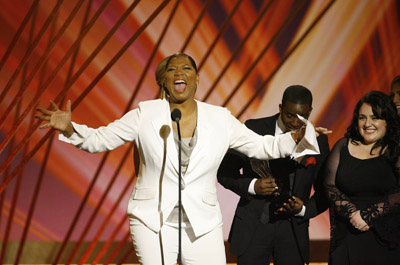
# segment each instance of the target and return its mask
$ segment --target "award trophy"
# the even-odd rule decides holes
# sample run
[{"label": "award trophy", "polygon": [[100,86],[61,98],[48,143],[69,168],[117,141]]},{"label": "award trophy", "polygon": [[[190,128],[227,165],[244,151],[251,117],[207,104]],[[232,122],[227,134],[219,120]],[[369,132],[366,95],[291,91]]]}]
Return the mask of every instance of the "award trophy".
[{"label": "award trophy", "polygon": [[[268,178],[272,179],[273,178],[271,170],[269,164],[268,160],[261,160],[253,158],[251,158],[250,161],[251,166],[252,170],[256,173],[262,178]],[[276,192],[274,194],[275,196],[279,196],[280,193],[279,192],[278,187],[274,187],[276,188]]]}]

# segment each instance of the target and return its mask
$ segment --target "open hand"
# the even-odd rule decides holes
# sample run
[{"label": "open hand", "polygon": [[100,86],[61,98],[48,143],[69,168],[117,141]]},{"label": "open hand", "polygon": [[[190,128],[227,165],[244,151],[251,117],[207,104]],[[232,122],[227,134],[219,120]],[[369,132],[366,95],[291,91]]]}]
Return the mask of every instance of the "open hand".
[{"label": "open hand", "polygon": [[44,115],[36,115],[35,117],[41,120],[50,121],[44,124],[39,127],[41,129],[49,128],[51,127],[61,132],[67,137],[71,136],[73,133],[73,127],[71,121],[71,102],[69,99],[66,105],[66,111],[61,111],[53,101],[50,101],[54,111],[50,111],[46,109],[41,108],[37,108],[37,111],[41,112]]}]

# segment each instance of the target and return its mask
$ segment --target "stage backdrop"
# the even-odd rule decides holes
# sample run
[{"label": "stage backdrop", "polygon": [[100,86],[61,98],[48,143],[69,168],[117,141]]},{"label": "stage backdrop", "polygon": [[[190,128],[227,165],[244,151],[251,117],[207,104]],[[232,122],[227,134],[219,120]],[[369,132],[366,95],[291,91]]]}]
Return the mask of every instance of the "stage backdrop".
[{"label": "stage backdrop", "polygon": [[[317,0],[313,1],[209,0],[156,1],[108,0],[0,0],[0,133],[1,191],[0,240],[5,243],[12,241],[52,241],[56,242],[81,241],[119,241],[130,240],[126,212],[128,198],[135,181],[132,145],[128,144],[106,154],[89,154],[61,142],[48,130],[37,130],[38,124],[33,118],[37,106],[48,108],[51,99],[64,107],[66,98],[73,102],[73,121],[95,127],[105,125],[137,106],[138,102],[157,98],[160,92],[153,77],[156,67],[163,57],[179,52],[189,53],[198,62],[200,78],[196,99],[226,107],[243,122],[247,119],[277,114],[283,90],[289,85],[298,84],[306,86],[312,91],[314,98],[311,120],[317,125],[334,130],[329,139],[331,147],[343,134],[350,121],[355,104],[366,91],[378,90],[388,93],[391,79],[400,73],[400,1],[388,0]],[[225,238],[227,238],[238,196],[218,185],[218,195],[223,213]],[[311,240],[329,240],[329,216],[325,213],[310,222]]]}]

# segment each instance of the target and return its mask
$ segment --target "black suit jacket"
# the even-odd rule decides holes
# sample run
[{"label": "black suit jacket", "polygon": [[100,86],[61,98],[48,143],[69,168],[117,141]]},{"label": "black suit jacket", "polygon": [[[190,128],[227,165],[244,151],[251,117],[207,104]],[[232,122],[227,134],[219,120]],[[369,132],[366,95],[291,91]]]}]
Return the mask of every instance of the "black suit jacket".
[{"label": "black suit jacket", "polygon": [[[230,251],[237,256],[241,255],[246,249],[255,231],[255,229],[260,223],[259,219],[268,196],[252,195],[248,193],[248,188],[252,179],[260,177],[251,170],[249,158],[233,150],[229,150],[221,164],[218,173],[218,181],[226,188],[234,192],[240,196],[240,200],[237,206],[229,237],[230,247]],[[322,177],[319,173],[323,163],[329,153],[329,146],[326,134],[317,137],[321,155],[305,156],[296,168],[293,186],[292,195],[300,198],[306,207],[306,211],[304,217],[293,217],[291,218],[296,236],[303,246],[301,250],[303,257],[307,263],[309,259],[309,236],[308,231],[309,219],[328,209],[329,204],[324,194],[322,186]],[[249,120],[245,123],[248,128],[261,135],[274,135],[276,123],[279,114],[265,118]],[[269,160],[273,176],[276,171],[287,163],[288,159]],[[315,194],[310,198],[311,189],[314,184]],[[239,173],[241,168],[243,173]]]}]

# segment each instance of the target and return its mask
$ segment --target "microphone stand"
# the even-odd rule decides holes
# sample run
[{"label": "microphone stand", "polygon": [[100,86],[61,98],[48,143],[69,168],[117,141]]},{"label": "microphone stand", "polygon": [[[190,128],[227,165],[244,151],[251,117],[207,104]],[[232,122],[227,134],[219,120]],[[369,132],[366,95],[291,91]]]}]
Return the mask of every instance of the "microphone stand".
[{"label": "microphone stand", "polygon": [[[161,170],[159,182],[159,195],[158,210],[160,218],[160,224],[163,224],[163,213],[161,209],[162,201],[162,191],[163,193],[162,186],[164,176],[166,160],[167,156],[167,139],[171,129],[168,125],[163,125],[160,129],[160,135],[163,140],[164,147],[162,167]],[[161,264],[163,265],[165,264],[164,249],[162,238],[162,234],[160,230],[159,237],[159,241],[161,253]]]},{"label": "microphone stand", "polygon": [[181,259],[182,232],[181,233],[182,219],[182,212],[181,191],[181,173],[181,135],[180,130],[179,121],[181,117],[181,113],[179,109],[174,109],[171,114],[172,119],[176,122],[178,134],[178,165],[178,216],[179,214],[178,221],[178,264],[180,265],[182,264]]},{"label": "microphone stand", "polygon": [[181,230],[182,222],[182,211],[181,192],[181,173],[181,138],[179,122],[180,121],[176,120],[178,133],[178,148],[179,152],[178,156],[179,160],[178,171],[179,178],[178,183],[178,212],[179,216],[178,233],[178,264],[181,265],[181,248],[182,234]]}]

